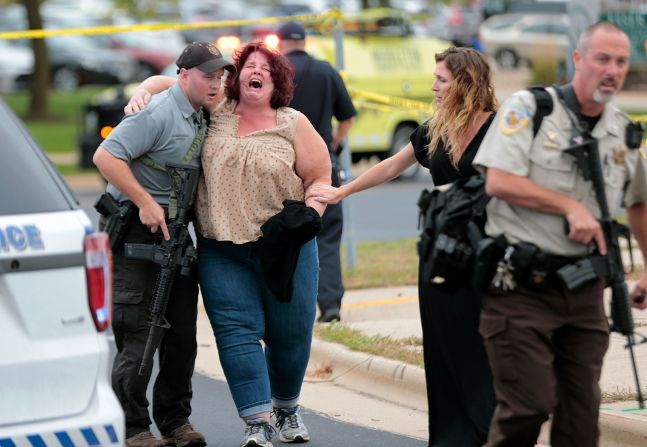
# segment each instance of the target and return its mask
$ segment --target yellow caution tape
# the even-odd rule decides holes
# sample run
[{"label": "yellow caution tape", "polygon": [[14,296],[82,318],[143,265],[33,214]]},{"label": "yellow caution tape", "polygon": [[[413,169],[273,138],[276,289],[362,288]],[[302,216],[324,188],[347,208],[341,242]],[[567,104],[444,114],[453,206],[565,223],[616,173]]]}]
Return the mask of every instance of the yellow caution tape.
[{"label": "yellow caution tape", "polygon": [[104,26],[85,28],[72,28],[62,29],[32,30],[0,32],[0,39],[42,38],[66,35],[84,35],[105,34],[140,31],[154,31],[168,29],[192,29],[215,28],[261,24],[274,24],[289,21],[298,21],[308,23],[320,23],[319,28],[325,29],[331,27],[338,21],[342,20],[343,15],[339,9],[334,8],[319,14],[314,14],[291,16],[272,17],[260,19],[247,19],[223,21],[184,24],[172,23],[143,24],[119,26]]}]

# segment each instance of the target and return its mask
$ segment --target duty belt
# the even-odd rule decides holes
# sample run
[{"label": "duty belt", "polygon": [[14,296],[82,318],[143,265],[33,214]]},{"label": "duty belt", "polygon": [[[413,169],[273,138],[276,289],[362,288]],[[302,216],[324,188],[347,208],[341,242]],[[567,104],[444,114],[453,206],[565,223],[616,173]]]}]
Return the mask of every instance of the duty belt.
[{"label": "duty belt", "polygon": [[598,278],[606,277],[608,273],[606,257],[598,255],[579,257],[568,257],[552,255],[542,251],[534,244],[520,243],[511,246],[513,250],[509,258],[509,262],[512,269],[512,274],[517,283],[533,288],[564,286],[569,290],[574,290]]}]

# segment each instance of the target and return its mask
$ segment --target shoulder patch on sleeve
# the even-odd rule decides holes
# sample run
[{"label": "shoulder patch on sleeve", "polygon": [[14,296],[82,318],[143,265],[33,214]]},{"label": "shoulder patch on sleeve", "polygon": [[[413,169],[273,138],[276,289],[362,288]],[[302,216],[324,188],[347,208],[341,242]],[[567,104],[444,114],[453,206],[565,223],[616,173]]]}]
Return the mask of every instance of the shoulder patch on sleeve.
[{"label": "shoulder patch on sleeve", "polygon": [[531,114],[528,108],[519,101],[512,101],[507,104],[502,112],[502,117],[500,123],[502,133],[507,136],[511,135],[523,129],[530,121]]}]

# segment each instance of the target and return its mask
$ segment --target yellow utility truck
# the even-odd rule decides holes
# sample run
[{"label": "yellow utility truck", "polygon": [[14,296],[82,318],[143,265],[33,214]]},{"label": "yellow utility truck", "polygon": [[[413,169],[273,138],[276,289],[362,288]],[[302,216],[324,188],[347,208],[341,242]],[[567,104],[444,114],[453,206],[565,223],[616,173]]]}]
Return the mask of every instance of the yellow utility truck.
[{"label": "yellow utility truck", "polygon": [[[413,32],[409,18],[405,12],[386,8],[378,8],[362,11],[356,16],[346,18],[344,24],[343,55],[343,76],[358,111],[358,115],[349,135],[349,142],[354,162],[364,157],[375,156],[383,159],[395,153],[407,144],[410,133],[428,118],[433,110],[433,93],[431,89],[434,80],[435,54],[449,47],[451,43],[431,37],[416,36]],[[306,37],[307,52],[336,66],[336,49],[334,36],[328,35],[314,35]]]}]

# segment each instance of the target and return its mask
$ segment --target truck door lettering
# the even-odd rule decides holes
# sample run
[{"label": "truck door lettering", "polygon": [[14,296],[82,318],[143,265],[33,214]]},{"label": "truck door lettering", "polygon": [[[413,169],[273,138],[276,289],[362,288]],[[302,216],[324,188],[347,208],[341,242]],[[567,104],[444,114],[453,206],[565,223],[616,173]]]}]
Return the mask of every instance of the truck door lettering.
[{"label": "truck door lettering", "polygon": [[420,61],[420,55],[417,49],[413,48],[399,47],[401,48],[387,48],[381,47],[373,49],[372,54],[376,69],[387,71],[399,71],[416,69]]}]

